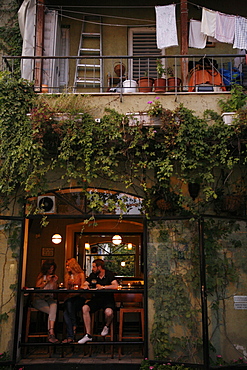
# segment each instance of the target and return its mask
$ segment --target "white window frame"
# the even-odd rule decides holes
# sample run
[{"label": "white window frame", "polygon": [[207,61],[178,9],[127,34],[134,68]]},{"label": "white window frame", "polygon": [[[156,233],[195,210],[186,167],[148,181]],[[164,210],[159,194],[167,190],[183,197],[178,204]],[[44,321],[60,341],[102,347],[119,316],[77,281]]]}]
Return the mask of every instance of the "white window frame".
[{"label": "white window frame", "polygon": [[[133,38],[134,34],[138,34],[137,33],[145,35],[146,34],[151,33],[156,35],[156,28],[154,27],[136,27],[134,28],[129,28],[128,33],[128,55],[130,56],[134,56],[133,53],[134,53],[133,48]],[[143,77],[143,71],[141,67],[140,76],[133,76],[134,72],[133,71],[133,60],[132,58],[129,62],[128,68],[129,72],[128,78],[131,79],[136,79],[140,77]],[[144,53],[146,54],[148,58],[148,54],[153,55],[157,54],[157,58],[161,55],[165,55],[165,49],[160,50],[156,48],[153,53]],[[152,76],[150,77],[155,77],[155,71],[154,69],[155,61],[152,66],[151,71]]]}]

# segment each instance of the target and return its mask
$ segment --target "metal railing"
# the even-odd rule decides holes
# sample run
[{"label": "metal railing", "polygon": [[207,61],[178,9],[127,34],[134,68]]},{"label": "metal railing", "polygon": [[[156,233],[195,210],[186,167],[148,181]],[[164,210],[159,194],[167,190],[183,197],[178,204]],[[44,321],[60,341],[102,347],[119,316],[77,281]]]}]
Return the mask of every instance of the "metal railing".
[{"label": "metal railing", "polygon": [[[205,55],[195,54],[197,55],[175,55],[169,56],[161,55],[160,59],[164,67],[163,80],[157,80],[158,76],[156,68],[157,56],[137,56],[133,57],[127,56],[62,56],[51,57],[45,56],[41,57],[23,56],[3,56],[2,70],[14,71],[21,66],[22,77],[33,80],[36,92],[51,93],[119,93],[156,92],[160,93],[173,92],[217,92],[230,90],[232,85],[236,83],[247,88],[247,68],[245,55],[234,54],[230,55],[215,54]],[[78,58],[81,66],[74,81],[68,79],[74,74]],[[182,75],[181,64],[186,65],[186,75]],[[144,76],[148,82],[148,86],[142,86]],[[99,61],[102,61],[102,71],[99,71]]]}]

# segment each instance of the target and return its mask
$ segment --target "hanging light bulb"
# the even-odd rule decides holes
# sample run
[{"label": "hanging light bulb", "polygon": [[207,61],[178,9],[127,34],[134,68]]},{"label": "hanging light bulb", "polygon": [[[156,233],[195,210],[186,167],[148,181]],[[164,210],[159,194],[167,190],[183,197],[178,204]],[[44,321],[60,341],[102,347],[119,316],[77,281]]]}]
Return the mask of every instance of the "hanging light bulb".
[{"label": "hanging light bulb", "polygon": [[128,247],[127,245],[128,250],[132,250],[133,245],[131,244],[133,243],[128,243]]},{"label": "hanging light bulb", "polygon": [[125,261],[122,261],[121,264],[122,267],[126,266],[125,265]]},{"label": "hanging light bulb", "polygon": [[122,242],[122,237],[119,235],[114,235],[112,238],[112,243],[115,245],[120,245]]},{"label": "hanging light bulb", "polygon": [[90,244],[89,243],[85,243],[85,250],[90,250]]},{"label": "hanging light bulb", "polygon": [[59,234],[54,234],[52,237],[52,241],[54,244],[58,244],[61,243],[62,239],[62,236]]}]

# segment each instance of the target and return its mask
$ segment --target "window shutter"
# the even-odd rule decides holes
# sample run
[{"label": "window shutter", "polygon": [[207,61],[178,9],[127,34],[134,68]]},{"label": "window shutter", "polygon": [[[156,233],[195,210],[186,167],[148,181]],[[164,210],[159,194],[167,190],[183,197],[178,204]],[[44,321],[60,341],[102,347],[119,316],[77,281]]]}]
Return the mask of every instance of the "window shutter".
[{"label": "window shutter", "polygon": [[[155,78],[157,77],[156,64],[156,59],[160,57],[160,51],[157,47],[156,40],[156,30],[150,30],[146,29],[144,30],[133,30],[132,37],[132,53],[133,57],[138,56],[146,56],[147,58],[141,59],[135,58],[133,61],[133,78],[136,79],[145,75],[145,72],[147,72],[149,77]],[[156,57],[150,58],[151,55]]]}]

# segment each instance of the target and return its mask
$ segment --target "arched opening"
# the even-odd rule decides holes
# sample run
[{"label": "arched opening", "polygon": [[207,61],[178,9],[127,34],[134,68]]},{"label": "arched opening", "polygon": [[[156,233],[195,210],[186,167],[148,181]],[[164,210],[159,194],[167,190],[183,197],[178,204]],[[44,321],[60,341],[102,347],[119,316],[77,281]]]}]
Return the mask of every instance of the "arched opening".
[{"label": "arched opening", "polygon": [[[105,206],[101,214],[95,214],[93,220],[89,221],[91,214],[87,206],[87,201],[85,194],[81,188],[55,190],[38,197],[29,199],[28,206],[34,209],[38,206],[42,210],[36,214],[31,214],[27,216],[24,250],[24,260],[22,286],[34,287],[36,277],[42,262],[46,259],[53,259],[57,265],[57,273],[60,282],[63,282],[65,270],[65,262],[67,258],[75,257],[85,271],[87,276],[90,272],[92,260],[97,257],[105,259],[109,269],[113,269],[117,276],[131,278],[135,280],[143,280],[143,218],[138,207],[141,203],[141,198],[124,193],[102,189],[92,189],[93,193],[98,192],[105,201]],[[107,208],[107,203],[110,197],[114,199],[124,199],[128,207],[125,215],[121,214],[118,208],[111,213]],[[112,242],[112,237],[117,234],[121,235],[122,243],[116,248]],[[61,242],[57,244],[53,243],[52,238],[53,234],[60,234]],[[84,248],[86,242],[90,245],[89,249]],[[42,225],[45,216],[46,225]]]}]

